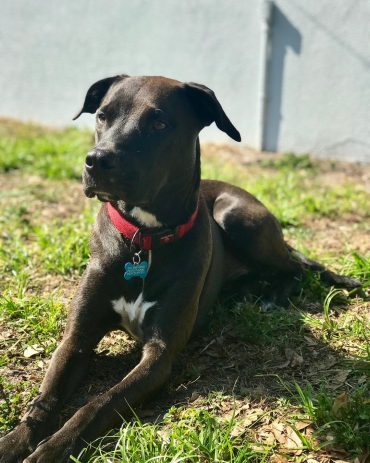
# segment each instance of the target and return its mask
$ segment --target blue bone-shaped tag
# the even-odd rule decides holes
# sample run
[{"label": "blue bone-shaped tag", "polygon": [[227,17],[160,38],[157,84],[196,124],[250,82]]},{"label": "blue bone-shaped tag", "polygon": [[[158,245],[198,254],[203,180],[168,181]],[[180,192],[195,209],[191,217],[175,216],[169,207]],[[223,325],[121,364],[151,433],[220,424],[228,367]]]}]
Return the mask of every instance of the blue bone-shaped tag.
[{"label": "blue bone-shaped tag", "polygon": [[140,263],[136,264],[130,263],[132,262],[127,262],[125,265],[125,270],[124,277],[126,280],[130,280],[131,278],[138,277],[145,279],[148,273],[148,262],[146,261],[141,261]]}]

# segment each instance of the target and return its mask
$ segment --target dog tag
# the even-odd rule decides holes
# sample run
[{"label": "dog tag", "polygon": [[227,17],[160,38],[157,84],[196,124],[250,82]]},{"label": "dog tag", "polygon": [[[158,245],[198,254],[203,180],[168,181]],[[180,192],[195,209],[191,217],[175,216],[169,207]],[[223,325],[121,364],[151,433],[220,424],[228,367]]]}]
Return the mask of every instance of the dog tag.
[{"label": "dog tag", "polygon": [[125,270],[124,277],[126,280],[130,280],[132,278],[138,277],[142,279],[145,279],[148,273],[148,262],[146,261],[142,261],[139,263],[135,263],[127,262],[125,265]]}]

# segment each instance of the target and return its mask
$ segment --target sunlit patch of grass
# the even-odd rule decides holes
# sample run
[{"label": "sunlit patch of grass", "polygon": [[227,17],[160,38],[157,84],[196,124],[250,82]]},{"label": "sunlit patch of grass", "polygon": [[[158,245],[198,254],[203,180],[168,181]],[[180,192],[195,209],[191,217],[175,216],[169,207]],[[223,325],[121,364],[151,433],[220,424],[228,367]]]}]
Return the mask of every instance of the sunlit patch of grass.
[{"label": "sunlit patch of grass", "polygon": [[[237,166],[232,163],[226,165],[219,159],[204,158],[202,165],[203,178],[210,178],[227,181],[243,188],[255,195],[273,212],[284,226],[291,226],[295,227],[301,224],[303,219],[313,215],[318,216],[335,218],[340,214],[350,213],[354,211],[366,218],[370,217],[370,197],[363,186],[350,183],[335,185],[322,184],[318,175],[320,165],[315,161],[310,160],[311,167],[307,169],[300,168],[294,169],[289,168],[292,157],[288,155],[286,165],[284,156],[277,161],[286,167],[273,171],[269,169],[265,172],[261,170],[257,176],[249,172],[248,167]],[[296,157],[296,164],[300,165],[300,157]],[[303,164],[307,162],[304,157]]]},{"label": "sunlit patch of grass", "polygon": [[247,439],[234,436],[232,432],[236,423],[233,419],[222,423],[205,410],[173,408],[173,407],[160,423],[142,423],[138,419],[124,424],[118,432],[110,434],[102,440],[93,443],[86,455],[80,458],[72,458],[74,462],[95,463],[122,462],[143,463],[154,462],[173,463],[188,462],[186,463],[213,462],[225,463],[268,462],[269,448],[252,442]]},{"label": "sunlit patch of grass", "polygon": [[[7,292],[0,297],[0,316],[7,324],[18,333],[18,337],[11,342],[19,342],[21,338],[23,346],[35,344],[41,345],[45,353],[49,353],[53,351],[57,342],[65,315],[64,305],[50,298],[42,298],[38,296],[27,296],[19,297]],[[12,343],[7,346],[10,348]]]},{"label": "sunlit patch of grass", "polygon": [[89,255],[89,248],[88,243],[94,218],[92,210],[87,208],[81,218],[73,218],[65,220],[56,220],[38,227],[34,230],[40,254],[39,258],[45,271],[51,271],[54,273],[66,275],[66,274],[81,273],[86,266]]},{"label": "sunlit patch of grass", "polygon": [[310,386],[303,388],[296,384],[296,396],[307,415],[316,424],[317,434],[323,442],[322,446],[339,450],[348,451],[352,457],[360,457],[370,450],[370,404],[369,395],[370,391],[368,386],[360,386],[353,389],[350,393],[344,392],[335,396],[332,392],[327,390],[323,387],[320,391],[315,393]]},{"label": "sunlit patch of grass", "polygon": [[339,289],[331,288],[327,292],[322,304],[322,312],[314,314],[302,313],[303,320],[306,324],[320,331],[320,334],[325,341],[331,341],[334,343],[340,342],[344,343],[355,342],[359,345],[369,345],[370,339],[370,318],[368,312],[365,307],[362,312],[358,313],[351,311],[347,311],[346,306],[349,302],[348,295],[343,291]]},{"label": "sunlit patch of grass", "polygon": [[347,275],[354,277],[358,279],[362,282],[364,288],[370,287],[370,255],[362,255],[356,252],[352,252],[350,256],[338,256],[338,259],[341,264],[342,271],[341,269],[342,274]]},{"label": "sunlit patch of grass", "polygon": [[15,384],[1,377],[0,378],[0,432],[4,432],[9,430],[19,422],[19,417],[23,412],[24,404],[33,398],[37,393],[37,386],[29,381],[25,381]]},{"label": "sunlit patch of grass", "polygon": [[21,132],[21,136],[9,135],[0,136],[0,171],[6,172],[15,169],[19,169],[50,178],[67,178],[78,179],[81,175],[81,167],[83,164],[83,159],[92,143],[92,136],[90,131],[83,131],[72,128],[68,128],[63,130],[47,131],[43,133],[30,136]]}]

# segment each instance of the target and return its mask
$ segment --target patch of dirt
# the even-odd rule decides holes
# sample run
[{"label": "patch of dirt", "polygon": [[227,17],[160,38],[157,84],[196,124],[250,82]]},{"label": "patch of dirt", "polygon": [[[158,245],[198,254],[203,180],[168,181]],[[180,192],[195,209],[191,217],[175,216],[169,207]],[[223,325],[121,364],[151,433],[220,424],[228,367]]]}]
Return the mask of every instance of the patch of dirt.
[{"label": "patch of dirt", "polygon": [[23,136],[28,137],[33,136],[44,135],[49,132],[58,132],[64,130],[54,127],[41,125],[37,123],[30,121],[26,123],[19,120],[7,117],[0,117],[0,136],[5,137],[21,137]]},{"label": "patch of dirt", "polygon": [[80,214],[86,205],[88,200],[83,193],[81,183],[76,181],[66,180],[52,180],[46,179],[33,175],[28,175],[17,171],[13,171],[5,174],[0,174],[0,183],[2,186],[2,190],[0,194],[0,202],[8,207],[12,206],[16,207],[20,204],[24,204],[27,209],[24,215],[24,219],[30,220],[35,213],[42,222],[50,220],[68,218]]},{"label": "patch of dirt", "polygon": [[[216,143],[204,143],[201,148],[202,150],[202,156],[220,160],[247,168],[251,172],[256,173],[261,170],[275,172],[273,165],[285,158],[286,154],[282,153],[268,152],[261,152],[242,144],[226,143],[222,144]],[[317,177],[324,185],[333,185],[344,184],[350,182],[356,183],[356,181],[364,185],[368,192],[370,189],[370,164],[355,163],[327,160],[315,160],[315,158],[311,158],[314,165],[317,162],[319,166]],[[272,165],[268,168],[269,163]]]},{"label": "patch of dirt", "polygon": [[309,240],[305,242],[306,246],[314,249],[317,255],[331,253],[336,256],[340,253],[344,255],[351,250],[356,249],[358,253],[365,256],[370,253],[370,226],[358,221],[358,217],[354,214],[348,214],[335,220],[324,217],[314,217],[304,223],[304,226],[311,230],[313,236]]}]

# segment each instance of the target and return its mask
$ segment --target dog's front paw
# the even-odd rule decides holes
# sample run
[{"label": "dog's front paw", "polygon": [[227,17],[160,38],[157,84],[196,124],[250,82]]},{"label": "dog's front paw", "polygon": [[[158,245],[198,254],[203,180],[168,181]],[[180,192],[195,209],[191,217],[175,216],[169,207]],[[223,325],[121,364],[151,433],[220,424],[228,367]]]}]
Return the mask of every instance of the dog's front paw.
[{"label": "dog's front paw", "polygon": [[49,438],[41,443],[34,452],[23,461],[23,463],[64,463],[71,462],[70,455],[77,456],[83,446],[81,440],[80,445],[76,444],[80,441],[76,437],[70,438],[64,435],[60,432],[57,432]]},{"label": "dog's front paw", "polygon": [[15,429],[0,439],[0,463],[21,463],[25,457],[32,452],[36,445],[33,441],[31,434],[32,434],[30,429],[25,422],[21,422]]}]

